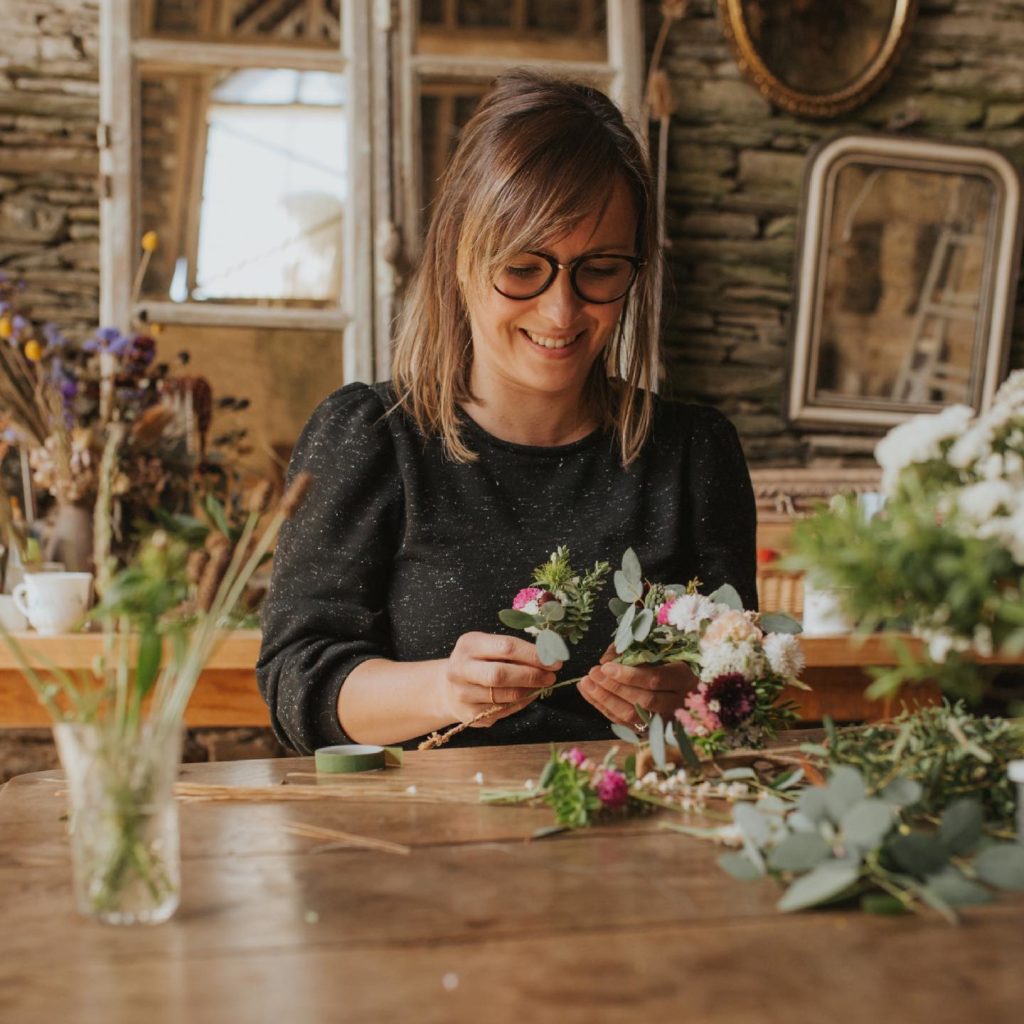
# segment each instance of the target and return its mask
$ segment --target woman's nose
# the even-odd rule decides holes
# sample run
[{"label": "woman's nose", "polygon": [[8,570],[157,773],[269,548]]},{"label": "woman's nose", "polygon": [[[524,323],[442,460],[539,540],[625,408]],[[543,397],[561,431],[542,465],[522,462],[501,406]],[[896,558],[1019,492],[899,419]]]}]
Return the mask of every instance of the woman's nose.
[{"label": "woman's nose", "polygon": [[539,311],[550,321],[553,326],[565,329],[572,325],[579,311],[582,302],[572,288],[569,270],[562,267],[558,272],[551,284],[539,297]]}]

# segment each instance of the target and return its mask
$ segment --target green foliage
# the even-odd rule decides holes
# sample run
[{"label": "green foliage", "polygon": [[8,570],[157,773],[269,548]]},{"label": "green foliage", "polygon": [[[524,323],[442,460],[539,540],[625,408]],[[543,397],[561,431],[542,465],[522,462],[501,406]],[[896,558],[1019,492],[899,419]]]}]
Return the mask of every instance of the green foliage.
[{"label": "green foliage", "polygon": [[988,820],[1005,827],[1012,823],[1015,811],[1015,789],[1008,776],[1007,762],[1024,756],[1024,730],[1019,723],[1000,718],[976,717],[968,714],[962,703],[948,704],[903,712],[895,720],[870,726],[834,731],[827,748],[812,748],[812,752],[825,757],[830,764],[854,767],[872,792],[887,793],[890,785],[914,783],[920,794],[914,802],[921,813],[935,815],[959,798],[968,797],[978,801]]}]

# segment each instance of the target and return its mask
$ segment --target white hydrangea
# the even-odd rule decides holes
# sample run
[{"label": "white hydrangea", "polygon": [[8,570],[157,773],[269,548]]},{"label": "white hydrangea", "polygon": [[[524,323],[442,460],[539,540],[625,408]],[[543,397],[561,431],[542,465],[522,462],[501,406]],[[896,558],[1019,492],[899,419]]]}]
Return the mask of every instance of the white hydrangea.
[{"label": "white hydrangea", "polygon": [[735,642],[728,640],[703,650],[700,678],[703,682],[710,682],[721,675],[735,673],[743,675],[745,679],[752,681],[763,675],[767,667],[766,659],[759,643],[748,641]]},{"label": "white hydrangea", "polygon": [[875,447],[875,457],[883,470],[882,490],[888,495],[893,495],[900,472],[909,465],[928,461],[941,456],[941,442],[961,437],[974,415],[973,409],[965,405],[951,405],[935,415],[917,416],[891,430]]},{"label": "white hydrangea", "polygon": [[671,604],[666,614],[666,622],[676,629],[685,632],[698,632],[702,622],[713,619],[727,609],[726,605],[715,602],[701,594],[685,594],[676,598]]},{"label": "white hydrangea", "polygon": [[769,665],[773,673],[786,679],[797,678],[806,665],[804,654],[796,637],[792,634],[778,633],[768,633],[763,640],[763,649]]},{"label": "white hydrangea", "polygon": [[960,489],[956,495],[956,506],[962,518],[972,525],[979,526],[998,516],[1004,517],[1011,516],[1021,502],[1023,495],[1006,480],[989,478],[980,482],[968,485]]}]

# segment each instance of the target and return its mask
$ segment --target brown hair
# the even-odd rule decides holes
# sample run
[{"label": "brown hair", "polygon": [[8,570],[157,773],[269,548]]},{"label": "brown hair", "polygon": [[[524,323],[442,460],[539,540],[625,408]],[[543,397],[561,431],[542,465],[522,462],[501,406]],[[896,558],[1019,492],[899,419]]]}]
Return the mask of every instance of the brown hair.
[{"label": "brown hair", "polygon": [[571,232],[581,220],[604,209],[617,178],[626,182],[637,214],[636,255],[648,262],[629,296],[617,331],[592,369],[584,397],[599,414],[604,427],[616,433],[624,466],[636,458],[649,432],[652,415],[651,389],[657,372],[657,342],[654,329],[654,264],[660,258],[656,238],[655,212],[649,167],[643,149],[613,102],[591,86],[519,69],[498,77],[461,133],[459,144],[441,179],[419,267],[411,281],[397,332],[392,374],[400,406],[410,414],[423,432],[440,436],[450,457],[461,462],[476,458],[461,437],[458,406],[470,401],[471,333],[465,297],[471,290],[491,287],[497,267],[515,253]]}]

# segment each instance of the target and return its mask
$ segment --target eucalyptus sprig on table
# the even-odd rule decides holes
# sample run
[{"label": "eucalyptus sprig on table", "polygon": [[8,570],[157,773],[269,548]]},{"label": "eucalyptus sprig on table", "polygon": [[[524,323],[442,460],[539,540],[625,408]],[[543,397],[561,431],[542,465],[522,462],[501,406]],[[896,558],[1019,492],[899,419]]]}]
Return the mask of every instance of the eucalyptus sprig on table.
[{"label": "eucalyptus sprig on table", "polygon": [[970,715],[962,702],[945,702],[939,706],[904,711],[893,720],[862,727],[838,729],[826,718],[826,743],[803,745],[801,749],[812,758],[831,766],[846,764],[860,771],[869,787],[881,789],[897,775],[920,784],[921,795],[913,811],[923,815],[938,815],[951,801],[968,795],[979,801],[989,822],[1004,827],[1012,826],[1016,805],[1015,785],[1009,779],[1007,763],[1024,755],[1024,721]]},{"label": "eucalyptus sprig on table", "polygon": [[916,819],[908,812],[923,796],[919,783],[897,774],[881,789],[870,788],[859,770],[843,764],[834,768],[825,786],[804,788],[795,807],[772,795],[754,805],[738,804],[733,811],[733,824],[743,850],[722,855],[718,863],[729,874],[746,881],[772,876],[788,887],[777,906],[784,913],[858,899],[863,910],[876,913],[937,912],[952,924],[958,921],[956,907],[991,902],[994,890],[1024,891],[1024,846],[1013,842],[997,842],[987,832],[981,800],[972,796],[952,801],[943,810],[936,827]]}]

